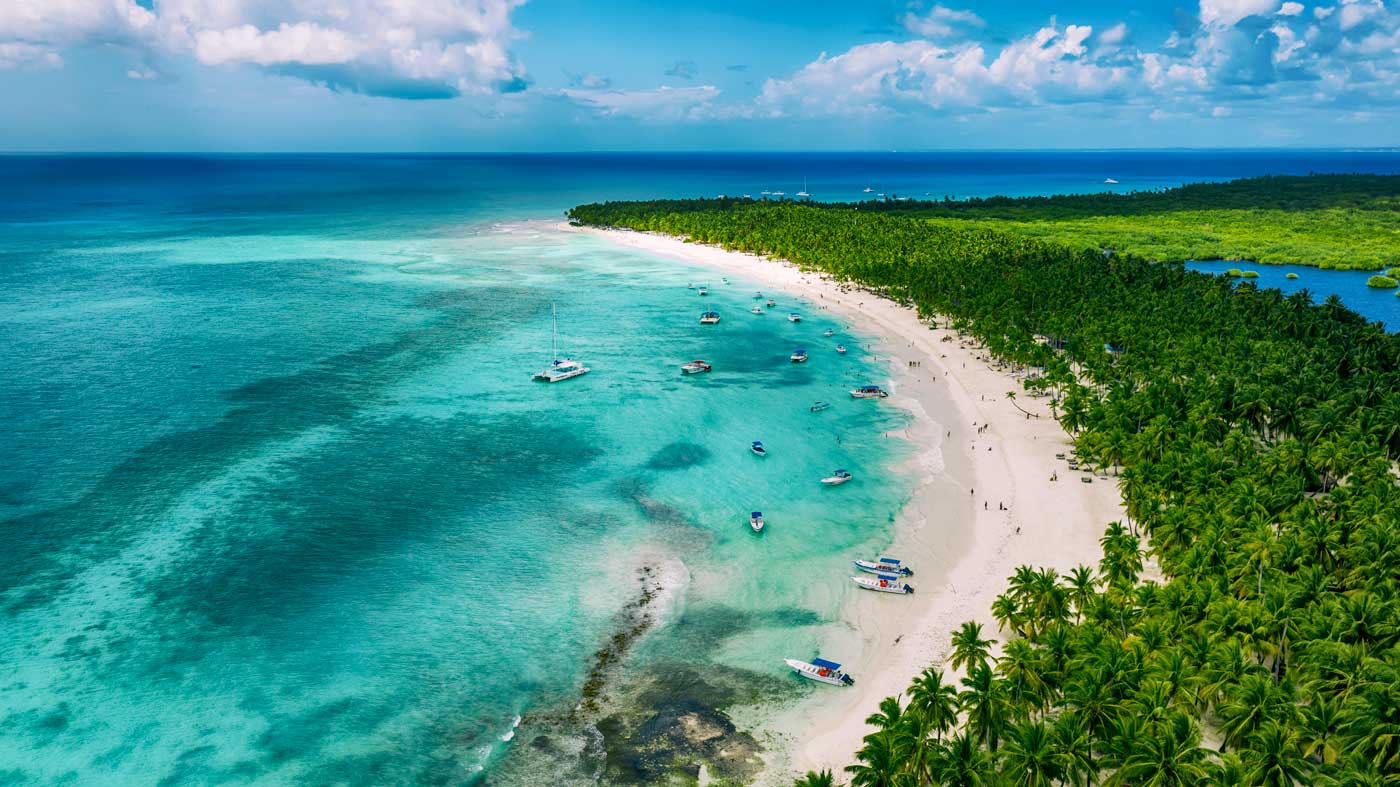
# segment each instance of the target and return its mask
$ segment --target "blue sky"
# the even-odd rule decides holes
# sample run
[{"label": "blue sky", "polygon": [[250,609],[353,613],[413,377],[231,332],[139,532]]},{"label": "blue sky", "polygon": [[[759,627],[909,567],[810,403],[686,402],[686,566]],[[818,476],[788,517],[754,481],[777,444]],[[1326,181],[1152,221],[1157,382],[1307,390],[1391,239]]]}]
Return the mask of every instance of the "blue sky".
[{"label": "blue sky", "polygon": [[580,150],[884,149],[1396,146],[1400,137],[1400,6],[1380,0],[1208,0],[1127,4],[1078,0],[1028,0],[994,3],[733,1],[673,3],[488,0],[3,0],[0,4],[0,150],[455,151]]}]

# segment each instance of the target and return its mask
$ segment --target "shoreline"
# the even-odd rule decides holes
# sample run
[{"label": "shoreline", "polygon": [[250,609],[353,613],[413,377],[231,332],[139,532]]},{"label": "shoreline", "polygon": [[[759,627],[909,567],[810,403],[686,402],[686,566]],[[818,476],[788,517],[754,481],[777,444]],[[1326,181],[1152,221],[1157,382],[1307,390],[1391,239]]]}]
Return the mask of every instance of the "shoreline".
[{"label": "shoreline", "polygon": [[[1018,565],[1055,568],[1064,574],[1078,564],[1096,565],[1100,554],[1098,540],[1108,522],[1123,515],[1116,483],[1098,477],[1087,485],[1054,454],[1071,450],[1070,439],[1040,400],[1026,396],[1014,374],[994,368],[952,331],[922,324],[914,310],[856,288],[844,290],[818,273],[802,271],[790,263],[683,241],[670,236],[560,224],[563,230],[592,235],[619,245],[731,273],[796,296],[850,322],[855,329],[877,339],[877,356],[890,365],[892,404],[908,411],[914,420],[904,437],[914,445],[915,484],[908,502],[896,518],[891,551],[916,568],[914,596],[890,598],[870,593],[855,594],[842,610],[841,619],[859,645],[859,658],[845,657],[857,683],[848,690],[817,692],[757,724],[754,733],[774,741],[762,785],[786,785],[808,770],[829,768],[839,776],[871,730],[863,722],[883,698],[901,693],[922,670],[945,660],[952,632],[967,619],[983,624],[984,636],[1004,640],[989,609]],[[1009,390],[1019,394],[1015,404],[1004,396]]]}]

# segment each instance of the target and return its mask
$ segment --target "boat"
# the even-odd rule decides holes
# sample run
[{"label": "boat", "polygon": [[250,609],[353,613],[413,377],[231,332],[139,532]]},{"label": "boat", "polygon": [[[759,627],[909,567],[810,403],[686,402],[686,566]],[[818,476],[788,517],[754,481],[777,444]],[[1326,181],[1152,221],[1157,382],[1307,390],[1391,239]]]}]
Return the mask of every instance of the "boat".
[{"label": "boat", "polygon": [[808,358],[808,354],[804,348],[796,348],[790,356],[790,361],[794,363],[800,363],[805,362]]},{"label": "boat", "polygon": [[873,192],[873,188],[867,186],[867,187],[863,189],[863,193],[871,193]]},{"label": "boat", "polygon": [[759,457],[767,457],[767,451],[761,441],[753,441],[751,444],[751,451]]},{"label": "boat", "polygon": [[776,304],[772,298],[768,298],[765,305],[770,308],[774,307]]},{"label": "boat", "polygon": [[552,306],[553,327],[552,338],[552,354],[553,359],[550,367],[533,375],[533,380],[554,383],[586,374],[591,370],[580,362],[571,359],[558,357],[557,348],[557,309]]},{"label": "boat", "polygon": [[838,469],[833,471],[832,475],[821,479],[822,484],[828,486],[833,486],[840,485],[852,480],[853,476],[847,471],[843,469]]},{"label": "boat", "polygon": [[761,532],[764,527],[764,521],[762,512],[758,511],[752,511],[750,518],[750,526],[755,533]]},{"label": "boat", "polygon": [[680,366],[682,371],[686,375],[709,372],[712,370],[712,366],[703,360],[697,359]]},{"label": "boat", "polygon": [[808,198],[811,196],[807,190],[807,181],[804,177],[804,185],[801,191],[797,192],[796,196],[800,198]]},{"label": "boat", "polygon": [[763,315],[764,311],[760,306],[756,305],[750,309],[750,313]]},{"label": "boat", "polygon": [[1118,180],[1110,178],[1106,178],[1103,182],[1105,184],[1118,184],[1119,182]]},{"label": "boat", "polygon": [[877,573],[875,577],[855,576],[849,578],[855,583],[862,588],[879,592],[902,594],[910,594],[914,593],[914,588],[901,580],[897,575],[886,573]]},{"label": "boat", "polygon": [[772,192],[769,190],[764,189],[760,193],[761,195],[766,196],[770,195]]},{"label": "boat", "polygon": [[799,323],[802,319],[799,313],[789,313],[787,318],[789,322],[795,323]]},{"label": "boat", "polygon": [[847,348],[843,345],[837,345],[836,350],[839,354],[847,354]]},{"label": "boat", "polygon": [[830,408],[830,404],[822,401],[818,401],[808,408],[810,412],[819,412]]},{"label": "boat", "polygon": [[834,335],[834,330],[828,329],[823,332],[823,336],[830,337]]},{"label": "boat", "polygon": [[851,397],[857,399],[884,398],[888,396],[888,392],[886,392],[878,386],[870,385],[866,385],[850,391]]},{"label": "boat", "polygon": [[774,191],[770,193],[776,197],[781,198],[785,196],[785,192],[781,191]]},{"label": "boat", "polygon": [[731,284],[730,283],[730,282],[726,277],[722,277],[721,282],[722,280],[722,284],[727,285]]},{"label": "boat", "polygon": [[708,296],[708,287],[702,284],[698,289],[698,295],[703,296]]},{"label": "boat", "polygon": [[755,292],[754,296],[752,297],[756,300],[761,300],[764,298],[763,293],[759,292]]},{"label": "boat", "polygon": [[699,320],[700,324],[717,324],[720,320],[719,312],[711,311],[707,311],[703,312]]},{"label": "boat", "polygon": [[912,569],[902,565],[898,559],[881,557],[873,561],[861,560],[854,560],[853,564],[857,570],[874,574],[884,573],[899,576],[908,576],[913,574]]},{"label": "boat", "polygon": [[694,283],[688,283],[687,286],[688,289],[694,289],[696,288]]},{"label": "boat", "polygon": [[842,670],[840,664],[815,657],[810,663],[794,659],[784,659],[785,663],[802,677],[836,686],[849,686],[854,684],[854,680]]}]

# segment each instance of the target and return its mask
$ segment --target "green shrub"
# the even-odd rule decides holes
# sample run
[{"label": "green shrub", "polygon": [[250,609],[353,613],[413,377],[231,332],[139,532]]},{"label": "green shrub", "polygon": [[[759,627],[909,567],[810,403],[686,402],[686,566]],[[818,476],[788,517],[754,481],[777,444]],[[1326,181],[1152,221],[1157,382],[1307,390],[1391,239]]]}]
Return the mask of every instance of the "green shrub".
[{"label": "green shrub", "polygon": [[1236,268],[1231,268],[1226,271],[1224,275],[1235,278],[1242,277],[1243,273],[1240,269]]},{"label": "green shrub", "polygon": [[1286,279],[1298,279],[1300,275],[1291,272],[1286,274]]},{"label": "green shrub", "polygon": [[1367,282],[1367,286],[1375,288],[1393,289],[1400,285],[1400,281],[1393,277],[1381,275],[1377,275],[1369,278]]},{"label": "green shrub", "polygon": [[1259,273],[1255,271],[1244,271],[1239,275],[1243,278],[1259,278]]}]

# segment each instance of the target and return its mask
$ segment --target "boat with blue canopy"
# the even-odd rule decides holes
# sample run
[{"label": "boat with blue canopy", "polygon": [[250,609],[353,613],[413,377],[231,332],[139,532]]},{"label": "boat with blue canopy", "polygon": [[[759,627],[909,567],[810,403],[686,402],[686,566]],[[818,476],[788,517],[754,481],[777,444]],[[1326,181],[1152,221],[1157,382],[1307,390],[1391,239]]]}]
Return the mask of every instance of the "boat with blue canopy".
[{"label": "boat with blue canopy", "polygon": [[717,324],[720,320],[719,312],[714,311],[703,312],[699,320],[700,324]]},{"label": "boat with blue canopy", "polygon": [[816,681],[839,686],[849,686],[854,684],[854,680],[842,670],[841,664],[819,658],[814,658],[811,662],[807,662],[794,659],[784,659],[785,663],[802,677]]},{"label": "boat with blue canopy", "polygon": [[849,577],[852,581],[862,588],[879,592],[898,594],[910,594],[914,593],[914,588],[906,583],[897,575],[886,573],[877,573],[875,577],[859,576]]},{"label": "boat with blue canopy", "polygon": [[832,475],[821,479],[822,484],[828,486],[834,486],[843,484],[853,479],[852,474],[843,469],[838,469],[833,471]]},{"label": "boat with blue canopy", "polygon": [[765,525],[763,515],[761,511],[752,511],[750,519],[750,526],[755,533],[758,533],[762,531]]},{"label": "boat with blue canopy", "polygon": [[902,565],[900,560],[887,557],[880,557],[873,561],[861,560],[854,560],[853,564],[858,570],[874,574],[884,573],[902,576],[909,576],[914,573],[909,567]]},{"label": "boat with blue canopy", "polygon": [[808,354],[805,348],[796,348],[790,356],[790,361],[794,363],[800,363],[805,362],[808,358]]},{"label": "boat with blue canopy", "polygon": [[766,457],[767,451],[761,441],[753,441],[751,444],[751,452],[760,457]]}]

